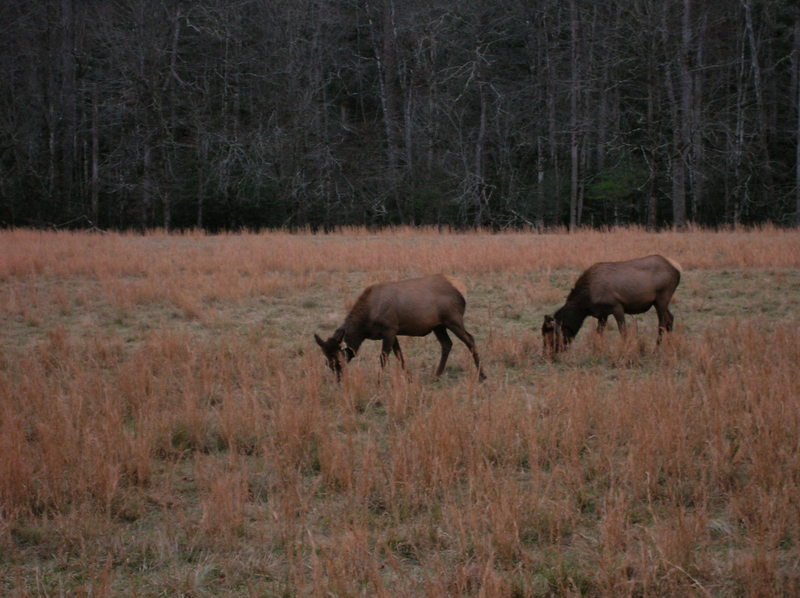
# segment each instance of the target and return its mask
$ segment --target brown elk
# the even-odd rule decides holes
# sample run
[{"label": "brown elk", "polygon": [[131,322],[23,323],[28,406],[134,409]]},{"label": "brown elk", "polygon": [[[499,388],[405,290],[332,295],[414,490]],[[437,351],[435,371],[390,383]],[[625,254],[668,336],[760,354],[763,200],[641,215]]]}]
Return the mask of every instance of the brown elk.
[{"label": "brown elk", "polygon": [[419,278],[375,284],[364,290],[348,314],[342,326],[337,329],[331,337],[324,341],[315,333],[315,340],[322,349],[330,368],[340,381],[344,365],[354,357],[365,339],[382,341],[380,361],[382,369],[386,364],[391,350],[399,360],[404,370],[405,364],[397,336],[425,336],[433,331],[441,346],[441,357],[436,372],[437,378],[443,372],[452,344],[447,330],[452,331],[469,348],[481,380],[485,379],[472,335],[464,327],[463,320],[466,304],[466,288],[460,281],[445,275],[432,275]]},{"label": "brown elk", "polygon": [[545,354],[553,354],[564,350],[577,334],[587,316],[592,316],[598,319],[597,331],[602,333],[609,315],[613,315],[617,322],[620,333],[625,333],[625,314],[641,314],[655,306],[658,317],[658,343],[662,338],[663,332],[672,330],[674,318],[668,308],[674,292],[680,281],[681,269],[678,263],[659,255],[650,256],[619,262],[603,262],[592,265],[581,274],[568,296],[565,304],[552,316],[546,315],[542,329]]}]

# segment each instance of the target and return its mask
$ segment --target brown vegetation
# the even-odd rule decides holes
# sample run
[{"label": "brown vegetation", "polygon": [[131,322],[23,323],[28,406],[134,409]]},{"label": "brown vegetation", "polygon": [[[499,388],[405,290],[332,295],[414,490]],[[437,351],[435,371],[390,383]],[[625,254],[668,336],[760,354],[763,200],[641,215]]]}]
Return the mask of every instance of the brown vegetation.
[{"label": "brown vegetation", "polygon": [[[407,229],[373,235],[356,229],[335,235],[127,236],[12,231],[0,233],[0,591],[11,595],[372,596],[768,596],[800,593],[797,556],[800,539],[800,461],[797,365],[800,361],[800,233],[770,230],[649,234],[638,230],[542,235],[442,234]],[[403,346],[411,377],[394,367],[375,377],[378,346],[365,347],[337,386],[311,337],[318,324],[338,325],[359,289],[375,281],[438,271],[455,274],[470,286],[468,317],[490,379],[477,384],[468,352],[458,344],[440,381],[431,374],[433,338],[409,339]],[[542,358],[539,330],[542,317],[559,304],[578,273],[592,262],[656,253],[671,255],[685,268],[673,302],[676,330],[656,349],[654,317],[633,316],[630,336],[585,334],[555,363]]]}]

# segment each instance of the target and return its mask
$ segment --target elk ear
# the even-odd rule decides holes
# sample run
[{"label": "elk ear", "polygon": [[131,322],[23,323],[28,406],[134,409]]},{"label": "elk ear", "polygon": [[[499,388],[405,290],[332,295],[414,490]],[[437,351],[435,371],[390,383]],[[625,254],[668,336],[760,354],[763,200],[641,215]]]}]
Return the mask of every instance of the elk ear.
[{"label": "elk ear", "polygon": [[325,343],[315,332],[314,337],[318,345],[324,349],[325,347]]}]

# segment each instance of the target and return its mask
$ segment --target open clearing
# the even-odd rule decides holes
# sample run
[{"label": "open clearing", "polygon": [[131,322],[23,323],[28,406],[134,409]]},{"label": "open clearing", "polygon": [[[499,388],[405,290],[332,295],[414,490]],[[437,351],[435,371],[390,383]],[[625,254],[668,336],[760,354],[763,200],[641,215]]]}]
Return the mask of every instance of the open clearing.
[{"label": "open clearing", "polygon": [[[274,233],[231,235],[102,235],[0,231],[0,594],[18,596],[771,596],[800,594],[800,232],[771,229],[722,232],[648,233],[637,229],[567,234],[461,234],[404,229],[374,234],[359,229],[332,235]],[[443,378],[432,377],[440,349],[434,338],[400,339],[410,375],[403,375],[393,357],[381,374],[378,343],[368,340],[337,386],[311,335],[330,335],[366,284],[434,272],[456,275],[468,285],[466,325],[474,336],[489,380],[479,384],[466,348],[456,340]],[[625,259],[658,252],[680,261],[684,271],[671,308],[676,320],[676,332],[656,349],[656,312],[631,317],[637,334],[622,340],[611,322],[602,338],[589,318],[568,353],[553,362],[542,359],[540,331],[543,316],[560,307],[580,270],[596,261]]]}]

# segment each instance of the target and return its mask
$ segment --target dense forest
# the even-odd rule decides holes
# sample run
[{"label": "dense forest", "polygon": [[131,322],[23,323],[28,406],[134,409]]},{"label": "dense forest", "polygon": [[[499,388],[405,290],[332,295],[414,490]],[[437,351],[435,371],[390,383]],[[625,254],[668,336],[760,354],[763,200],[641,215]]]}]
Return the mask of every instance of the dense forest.
[{"label": "dense forest", "polygon": [[43,0],[1,3],[0,14],[0,226],[201,229],[211,230],[413,224],[496,228],[638,224],[652,227],[770,222],[800,224],[800,8],[795,0],[561,0]]}]

